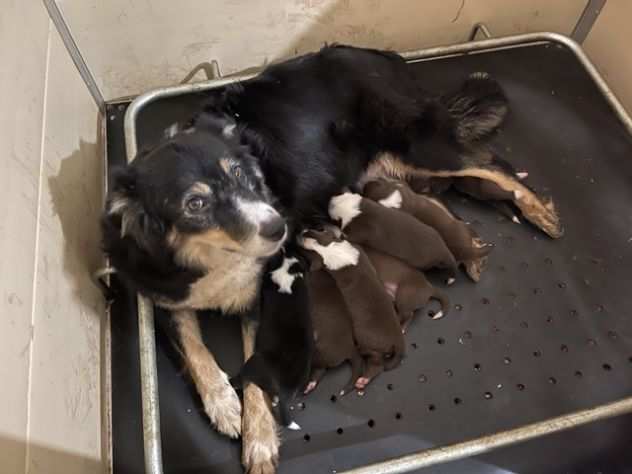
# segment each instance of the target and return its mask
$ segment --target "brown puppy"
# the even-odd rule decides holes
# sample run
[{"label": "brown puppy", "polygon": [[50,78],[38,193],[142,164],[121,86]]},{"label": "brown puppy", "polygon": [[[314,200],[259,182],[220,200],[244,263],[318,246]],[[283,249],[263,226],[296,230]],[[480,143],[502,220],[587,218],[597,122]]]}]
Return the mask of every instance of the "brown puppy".
[{"label": "brown puppy", "polygon": [[369,199],[365,199],[361,195],[347,192],[336,196],[331,199],[329,206],[329,214],[333,220],[341,223],[341,228],[349,241],[370,247],[396,257],[414,267],[420,269],[440,268],[449,270],[452,282],[457,267],[456,260],[441,236],[436,230],[404,212],[383,206]]},{"label": "brown puppy", "polygon": [[449,312],[449,301],[446,295],[432,285],[421,271],[416,270],[403,262],[389,255],[369,248],[364,248],[366,253],[389,294],[394,300],[403,334],[404,334],[416,311],[425,307],[431,299],[439,300],[442,309],[433,315],[433,319],[439,319]]},{"label": "brown puppy", "polygon": [[[457,262],[463,263],[469,276],[475,281],[479,281],[482,270],[483,258],[489,254],[493,246],[489,244],[483,244],[480,238],[471,227],[457,217],[437,198],[415,193],[406,183],[399,181],[377,180],[366,184],[363,192],[364,196],[387,207],[399,209],[415,217],[420,221],[435,229],[439,233],[454,256]],[[479,267],[479,271],[472,271],[474,266]]]},{"label": "brown puppy", "polygon": [[300,245],[316,254],[329,274],[333,277],[351,315],[354,338],[360,353],[365,359],[367,364],[364,376],[356,380],[356,388],[361,390],[376,376],[384,370],[391,370],[401,362],[405,352],[404,338],[391,300],[365,252],[359,247],[338,238],[330,228],[322,231],[307,231],[300,239]]},{"label": "brown puppy", "polygon": [[356,381],[362,375],[363,361],[353,339],[352,317],[348,310],[344,299],[333,278],[325,271],[320,269],[311,272],[308,284],[311,303],[311,314],[314,333],[314,352],[310,377],[304,392],[306,394],[314,390],[327,369],[336,367],[347,361],[351,362],[352,374],[349,383],[340,391],[340,395],[351,392]]}]

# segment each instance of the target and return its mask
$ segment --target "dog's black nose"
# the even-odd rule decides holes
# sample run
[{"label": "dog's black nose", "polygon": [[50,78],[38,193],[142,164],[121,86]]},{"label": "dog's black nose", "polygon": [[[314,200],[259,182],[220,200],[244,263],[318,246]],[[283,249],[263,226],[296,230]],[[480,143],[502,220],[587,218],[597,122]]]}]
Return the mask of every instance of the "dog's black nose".
[{"label": "dog's black nose", "polygon": [[260,226],[259,235],[264,238],[273,241],[277,241],[283,238],[285,234],[286,230],[285,220],[280,217],[274,217],[264,222]]}]

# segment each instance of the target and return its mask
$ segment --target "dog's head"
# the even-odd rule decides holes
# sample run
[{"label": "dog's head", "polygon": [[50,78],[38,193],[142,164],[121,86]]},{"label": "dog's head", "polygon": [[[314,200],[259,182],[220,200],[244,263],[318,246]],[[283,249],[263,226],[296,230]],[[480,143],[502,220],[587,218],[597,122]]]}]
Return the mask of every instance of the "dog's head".
[{"label": "dog's head", "polygon": [[[118,171],[113,178],[103,220],[106,253],[113,248],[127,248],[136,250],[128,254],[142,254],[145,260],[162,259],[168,254],[179,266],[209,270],[209,255],[217,255],[217,251],[233,252],[256,258],[270,256],[279,250],[287,234],[286,222],[274,206],[257,161],[248,148],[241,145],[236,124],[227,118],[208,115],[198,119],[191,128],[181,131],[172,130],[163,142],[146,152],[141,153],[126,167]],[[118,266],[127,262],[113,262]]]}]

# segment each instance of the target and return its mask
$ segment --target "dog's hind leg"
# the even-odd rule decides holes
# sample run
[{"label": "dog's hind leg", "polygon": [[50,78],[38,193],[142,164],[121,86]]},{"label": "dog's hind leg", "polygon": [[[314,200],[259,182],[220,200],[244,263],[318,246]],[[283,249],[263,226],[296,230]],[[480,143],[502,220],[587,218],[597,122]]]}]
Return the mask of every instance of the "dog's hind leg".
[{"label": "dog's hind leg", "polygon": [[364,367],[364,361],[360,354],[356,352],[351,358],[350,360],[352,371],[352,373],[348,383],[347,383],[339,393],[340,396],[343,396],[353,391],[354,389],[354,385],[361,375],[363,371]]},{"label": "dog's hind leg", "polygon": [[309,378],[309,380],[303,392],[305,395],[308,394],[314,390],[326,372],[326,368],[322,367],[312,368]]},{"label": "dog's hind leg", "polygon": [[[262,390],[255,384],[247,383],[244,388],[244,402],[242,424],[242,463],[247,473],[252,474],[272,474],[276,471],[280,442],[277,430],[277,425],[268,402]],[[244,357],[247,361],[254,352],[254,348],[256,332],[256,323],[245,317],[242,320],[242,333]]]},{"label": "dog's hind leg", "polygon": [[406,156],[398,156],[391,153],[383,153],[371,163],[364,179],[375,177],[393,177],[409,180],[414,177],[462,178],[469,177],[490,181],[502,191],[511,196],[511,200],[522,213],[524,217],[554,239],[563,236],[563,227],[552,200],[538,196],[531,189],[521,182],[516,174],[509,170],[510,166],[505,162],[487,150],[475,150],[447,148],[442,149],[443,156],[432,156],[432,150],[428,150],[422,144],[417,151],[414,146]]},{"label": "dog's hind leg", "polygon": [[226,374],[220,368],[202,340],[197,316],[194,311],[178,311],[173,314],[179,338],[180,347],[190,374],[203,403],[204,409],[214,426],[222,433],[232,438],[237,438],[241,432],[241,403]]}]

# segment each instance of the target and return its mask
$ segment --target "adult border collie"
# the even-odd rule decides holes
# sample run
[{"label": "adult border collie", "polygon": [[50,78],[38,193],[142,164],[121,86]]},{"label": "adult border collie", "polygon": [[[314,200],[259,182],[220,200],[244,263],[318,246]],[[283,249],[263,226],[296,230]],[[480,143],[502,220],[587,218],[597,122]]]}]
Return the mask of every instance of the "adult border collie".
[{"label": "adult border collie", "polygon": [[[507,112],[506,98],[497,83],[483,73],[472,74],[458,91],[442,98],[427,92],[411,74],[402,57],[390,52],[335,45],[267,68],[258,77],[224,89],[210,100],[190,122],[152,148],[142,152],[114,177],[102,221],[104,248],[122,278],[135,289],[152,298],[158,305],[172,310],[184,356],[209,418],[220,432],[243,439],[243,463],[249,472],[274,472],[279,444],[274,421],[262,393],[251,384],[245,391],[243,425],[240,402],[226,376],[202,342],[195,309],[218,309],[229,315],[257,316],[260,277],[267,258],[276,253],[295,229],[326,220],[328,199],[347,188],[357,189],[373,177],[388,176],[402,178],[471,176],[493,181],[516,197],[514,202],[527,219],[555,238],[563,233],[552,202],[542,200],[517,180],[512,167],[488,150],[485,141],[500,125]],[[254,325],[244,324],[244,345],[246,356],[252,353]]]}]

